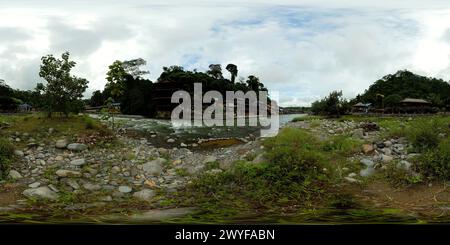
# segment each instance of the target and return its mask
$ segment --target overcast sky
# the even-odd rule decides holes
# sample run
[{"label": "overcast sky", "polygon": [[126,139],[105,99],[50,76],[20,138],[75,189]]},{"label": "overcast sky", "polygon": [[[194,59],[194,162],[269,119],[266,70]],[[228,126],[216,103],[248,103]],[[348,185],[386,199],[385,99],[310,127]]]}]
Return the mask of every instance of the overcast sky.
[{"label": "overcast sky", "polygon": [[[52,1],[48,0],[32,1],[12,1],[0,0],[0,78],[5,80],[12,88],[33,89],[40,80],[38,74],[41,56],[49,54],[59,55],[67,49],[76,63],[75,74],[91,81],[85,96],[90,97],[93,90],[104,89],[107,66],[116,60],[144,58],[148,63],[145,69],[150,71],[148,78],[154,80],[161,74],[162,66],[181,65],[188,69],[206,70],[210,63],[236,64],[242,78],[254,73],[271,90],[280,91],[280,105],[308,105],[312,101],[326,95],[332,90],[343,90],[345,96],[349,98],[364,91],[371,83],[385,75],[401,69],[408,69],[419,74],[450,80],[450,2],[446,0],[382,0],[374,1],[356,0],[352,1],[322,0],[198,1],[156,1],[134,0],[129,1],[86,0]],[[229,75],[224,68],[225,76]]]}]

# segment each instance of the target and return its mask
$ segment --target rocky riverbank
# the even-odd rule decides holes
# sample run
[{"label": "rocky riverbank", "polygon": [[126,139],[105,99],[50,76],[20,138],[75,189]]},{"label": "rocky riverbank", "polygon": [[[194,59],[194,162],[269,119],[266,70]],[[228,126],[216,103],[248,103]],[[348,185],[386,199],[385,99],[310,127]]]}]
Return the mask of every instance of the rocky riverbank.
[{"label": "rocky riverbank", "polygon": [[[60,213],[73,212],[77,215],[90,211],[117,219],[116,214],[123,212],[130,214],[141,211],[153,213],[167,217],[157,211],[175,207],[173,212],[167,210],[168,215],[180,214],[185,215],[196,209],[177,210],[177,205],[173,205],[174,194],[181,194],[192,181],[206,173],[212,175],[230,171],[235,163],[241,161],[257,164],[266,162],[264,139],[256,137],[251,133],[239,137],[219,138],[206,134],[201,137],[197,134],[191,134],[189,138],[163,127],[132,126],[133,119],[119,125],[112,137],[94,132],[89,134],[72,134],[46,127],[38,133],[32,132],[9,131],[7,139],[17,146],[14,152],[16,160],[11,164],[7,180],[2,182],[0,194],[0,211],[15,212],[42,212],[51,213],[54,208]],[[287,123],[284,127],[304,129],[323,141],[331,141],[330,147],[336,147],[332,140],[349,139],[356,150],[346,157],[345,165],[336,165],[332,171],[337,171],[344,186],[358,183],[361,187],[360,191],[371,186],[366,186],[369,180],[396,169],[404,170],[412,176],[421,176],[412,167],[411,160],[418,155],[409,151],[413,145],[404,137],[391,137],[388,128],[375,122],[365,121],[316,119],[318,120],[305,120]],[[438,210],[449,206],[450,196],[445,186],[438,196],[439,201]]]}]

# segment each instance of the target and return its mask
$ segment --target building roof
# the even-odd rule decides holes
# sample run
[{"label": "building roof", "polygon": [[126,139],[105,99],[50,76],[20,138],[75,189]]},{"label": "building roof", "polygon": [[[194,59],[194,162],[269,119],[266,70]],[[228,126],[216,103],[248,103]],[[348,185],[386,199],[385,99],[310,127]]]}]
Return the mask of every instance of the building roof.
[{"label": "building roof", "polygon": [[422,99],[406,98],[399,103],[416,103],[431,104],[431,103],[423,99]]}]

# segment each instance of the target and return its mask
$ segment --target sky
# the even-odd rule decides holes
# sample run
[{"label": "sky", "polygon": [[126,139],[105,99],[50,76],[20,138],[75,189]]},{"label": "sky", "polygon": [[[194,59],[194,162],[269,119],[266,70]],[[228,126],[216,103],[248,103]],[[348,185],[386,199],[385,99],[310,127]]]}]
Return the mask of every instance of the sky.
[{"label": "sky", "polygon": [[63,1],[41,0],[20,0],[12,1],[0,0],[0,78],[12,87],[22,89],[33,89],[38,82],[43,82],[38,74],[42,56],[49,54],[59,56],[65,51],[69,51],[73,60],[77,62],[73,73],[90,81],[85,97],[89,98],[94,90],[103,90],[107,67],[116,60],[145,59],[148,64],[143,68],[151,73],[145,77],[154,81],[160,76],[163,66],[180,65],[190,70],[205,71],[211,63],[222,64],[225,76],[230,77],[224,67],[229,63],[237,64],[239,72],[238,77],[257,75],[269,90],[279,92],[281,106],[307,106],[313,101],[325,96],[332,90],[342,90],[346,98],[351,98],[362,92],[376,80],[402,69],[407,69],[418,74],[450,80],[450,3],[446,0],[381,0],[375,1],[357,0],[283,0],[273,1],[263,0],[193,1],[131,0],[126,1],[110,0],[71,0]]}]

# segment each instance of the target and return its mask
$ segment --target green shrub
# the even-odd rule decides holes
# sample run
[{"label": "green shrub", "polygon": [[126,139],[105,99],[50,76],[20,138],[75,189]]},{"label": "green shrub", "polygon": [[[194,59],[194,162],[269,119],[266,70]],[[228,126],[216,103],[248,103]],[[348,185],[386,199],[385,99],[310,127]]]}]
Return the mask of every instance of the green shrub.
[{"label": "green shrub", "polygon": [[440,142],[438,146],[425,152],[415,159],[415,165],[414,163],[415,170],[427,177],[434,179],[450,180],[450,137]]},{"label": "green shrub", "polygon": [[14,149],[13,145],[7,140],[3,138],[0,138],[0,179],[2,179],[4,173],[8,170],[12,157],[13,157]]},{"label": "green shrub", "polygon": [[235,164],[231,170],[216,174],[205,174],[200,178],[194,181],[192,188],[202,198],[208,198],[207,202],[211,204],[211,199],[219,202],[223,202],[228,199],[234,201],[239,200],[250,203],[257,206],[268,207],[272,204],[276,203],[285,205],[291,202],[298,204],[320,198],[324,187],[328,184],[329,178],[322,170],[325,165],[324,154],[320,151],[321,143],[313,136],[298,129],[286,128],[281,131],[278,135],[265,141],[267,163],[261,164],[254,164],[243,161]]},{"label": "green shrub", "polygon": [[439,139],[438,135],[439,133],[436,126],[431,122],[422,122],[414,124],[410,131],[409,136],[408,136],[412,143],[415,151],[419,152],[423,152],[429,149],[436,148],[439,143]]}]

